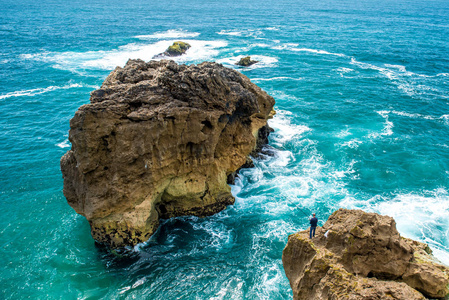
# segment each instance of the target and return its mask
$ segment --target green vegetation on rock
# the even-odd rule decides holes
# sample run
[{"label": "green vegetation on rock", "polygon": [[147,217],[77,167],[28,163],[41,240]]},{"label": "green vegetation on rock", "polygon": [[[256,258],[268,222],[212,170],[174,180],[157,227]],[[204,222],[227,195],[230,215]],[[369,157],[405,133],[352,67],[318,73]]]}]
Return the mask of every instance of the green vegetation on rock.
[{"label": "green vegetation on rock", "polygon": [[253,61],[250,56],[246,56],[248,57],[241,58],[239,62],[236,63],[236,65],[243,66],[248,66],[252,65],[256,63],[258,63],[258,61]]},{"label": "green vegetation on rock", "polygon": [[169,46],[167,50],[165,51],[171,56],[179,56],[185,53],[191,46],[190,44],[180,41],[176,41],[178,42],[174,42],[173,45]]}]

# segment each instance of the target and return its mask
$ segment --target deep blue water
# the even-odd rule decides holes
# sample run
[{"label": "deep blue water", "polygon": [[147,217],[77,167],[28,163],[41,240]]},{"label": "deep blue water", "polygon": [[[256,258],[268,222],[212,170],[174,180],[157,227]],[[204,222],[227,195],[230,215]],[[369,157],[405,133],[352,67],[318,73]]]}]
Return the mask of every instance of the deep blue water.
[{"label": "deep blue water", "polygon": [[[402,235],[428,243],[442,262],[449,263],[449,1],[388,1],[287,1],[165,1],[58,1],[0,0],[0,210],[0,264],[0,299],[136,299],[290,299],[291,291],[281,263],[281,255],[289,234],[308,227],[304,213],[316,212],[322,225],[332,211],[340,207],[363,209],[393,216]],[[180,39],[193,45],[186,55],[176,60],[191,65],[205,60],[219,62],[230,68],[240,57],[250,55],[261,62],[247,69],[238,69],[275,98],[277,114],[270,124],[275,130],[269,139],[276,155],[256,160],[256,168],[243,170],[233,190],[237,204],[216,215],[206,218],[185,217],[165,221],[150,240],[122,258],[96,249],[86,220],[71,209],[63,196],[59,159],[70,147],[68,140],[69,121],[79,106],[89,102],[89,92],[99,87],[110,71],[125,64],[128,58],[150,59],[173,42]]]}]

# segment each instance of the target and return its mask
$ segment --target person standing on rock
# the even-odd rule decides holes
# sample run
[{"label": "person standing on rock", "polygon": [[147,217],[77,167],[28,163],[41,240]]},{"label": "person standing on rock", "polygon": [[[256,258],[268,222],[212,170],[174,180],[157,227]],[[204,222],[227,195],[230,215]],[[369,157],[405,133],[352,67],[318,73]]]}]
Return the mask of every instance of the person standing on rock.
[{"label": "person standing on rock", "polygon": [[313,216],[310,220],[310,239],[315,236],[315,231],[317,226],[318,220],[315,215],[315,213],[313,213],[312,216]]}]

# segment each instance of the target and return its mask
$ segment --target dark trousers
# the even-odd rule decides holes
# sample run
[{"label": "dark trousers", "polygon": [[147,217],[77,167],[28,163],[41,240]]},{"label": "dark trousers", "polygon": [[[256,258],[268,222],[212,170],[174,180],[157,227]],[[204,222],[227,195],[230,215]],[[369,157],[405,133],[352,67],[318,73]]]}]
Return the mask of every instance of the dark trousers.
[{"label": "dark trousers", "polygon": [[310,239],[315,236],[315,233],[316,227],[310,227]]}]

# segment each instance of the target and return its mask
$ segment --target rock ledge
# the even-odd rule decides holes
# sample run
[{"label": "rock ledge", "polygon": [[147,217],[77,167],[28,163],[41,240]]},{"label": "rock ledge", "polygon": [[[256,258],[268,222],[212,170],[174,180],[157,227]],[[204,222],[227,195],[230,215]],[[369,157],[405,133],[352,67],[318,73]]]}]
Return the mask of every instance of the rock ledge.
[{"label": "rock ledge", "polygon": [[317,236],[310,241],[307,230],[289,236],[288,243],[284,250],[282,259],[285,271],[293,291],[293,299],[409,299],[444,298],[449,292],[449,268],[441,264],[431,255],[431,251],[427,245],[401,237],[397,231],[395,222],[391,217],[355,210],[339,209],[330,216],[328,220],[322,228],[317,228]]}]

